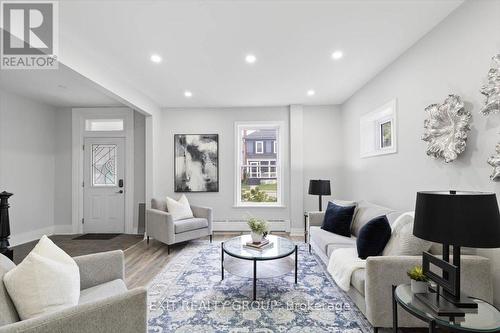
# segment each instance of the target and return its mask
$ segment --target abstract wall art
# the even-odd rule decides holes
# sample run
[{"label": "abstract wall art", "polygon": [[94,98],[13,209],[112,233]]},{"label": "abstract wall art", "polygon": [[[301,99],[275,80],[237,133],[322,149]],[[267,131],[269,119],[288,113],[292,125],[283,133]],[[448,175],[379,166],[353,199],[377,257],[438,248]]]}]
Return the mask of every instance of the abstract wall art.
[{"label": "abstract wall art", "polygon": [[218,192],[219,188],[218,169],[218,134],[174,134],[174,184],[175,192]]},{"label": "abstract wall art", "polygon": [[488,73],[487,81],[488,82],[481,87],[480,91],[486,98],[485,103],[481,110],[481,113],[486,116],[491,114],[500,112],[500,54],[498,54],[492,58],[492,64],[490,69]]},{"label": "abstract wall art", "polygon": [[424,127],[425,131],[421,139],[427,142],[427,147],[426,152],[428,156],[438,159],[441,158],[447,163],[453,161],[465,150],[467,137],[470,127],[471,113],[465,109],[464,104],[458,95],[450,94],[442,104],[432,104],[425,108],[428,118],[424,120]]}]

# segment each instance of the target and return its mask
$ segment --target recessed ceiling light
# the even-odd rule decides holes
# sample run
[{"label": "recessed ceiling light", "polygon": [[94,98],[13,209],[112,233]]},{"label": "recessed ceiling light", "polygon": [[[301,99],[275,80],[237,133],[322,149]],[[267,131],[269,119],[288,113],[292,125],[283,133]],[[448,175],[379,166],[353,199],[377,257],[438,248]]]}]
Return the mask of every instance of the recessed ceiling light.
[{"label": "recessed ceiling light", "polygon": [[315,95],[315,91],[311,89],[312,90],[308,90],[307,93],[308,96],[312,96]]},{"label": "recessed ceiling light", "polygon": [[247,54],[249,55],[246,55],[245,60],[247,63],[251,64],[255,63],[257,59],[255,55],[251,54]]},{"label": "recessed ceiling light", "polygon": [[156,54],[152,54],[150,58],[151,61],[155,63],[160,63],[162,61],[162,57],[160,55]]},{"label": "recessed ceiling light", "polygon": [[334,51],[331,56],[333,58],[331,59],[337,60],[341,59],[343,56],[343,52],[338,50],[339,51]]},{"label": "recessed ceiling light", "polygon": [[184,94],[184,96],[188,98],[192,97],[192,92],[190,91],[185,91]]}]

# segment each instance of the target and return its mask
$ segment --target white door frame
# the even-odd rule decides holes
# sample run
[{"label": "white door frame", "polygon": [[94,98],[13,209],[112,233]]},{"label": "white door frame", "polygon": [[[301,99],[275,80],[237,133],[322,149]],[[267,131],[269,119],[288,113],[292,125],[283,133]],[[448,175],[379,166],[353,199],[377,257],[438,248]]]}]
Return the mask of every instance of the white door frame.
[{"label": "white door frame", "polygon": [[[72,229],[73,233],[82,233],[83,229],[82,223],[83,215],[83,182],[84,178],[83,171],[83,164],[84,158],[83,149],[85,137],[125,137],[125,182],[124,186],[125,196],[125,224],[124,229],[126,233],[130,234],[137,233],[137,229],[133,227],[134,183],[134,112],[131,108],[124,108],[108,107],[106,108],[73,108],[72,111]],[[115,119],[118,118],[124,119],[124,131],[102,132],[91,132],[85,130],[85,120],[90,119]]]}]

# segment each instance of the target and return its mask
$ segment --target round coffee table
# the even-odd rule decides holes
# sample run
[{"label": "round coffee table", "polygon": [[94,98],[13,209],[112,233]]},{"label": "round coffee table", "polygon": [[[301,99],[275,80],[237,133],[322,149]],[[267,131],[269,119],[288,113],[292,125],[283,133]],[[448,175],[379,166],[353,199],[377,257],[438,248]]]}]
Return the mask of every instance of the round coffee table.
[{"label": "round coffee table", "polygon": [[[221,272],[222,280],[224,280],[224,269],[232,274],[239,276],[253,279],[253,300],[256,300],[256,285],[257,279],[278,277],[286,274],[293,270],[295,273],[295,283],[297,283],[297,274],[298,252],[297,246],[291,241],[285,238],[273,235],[268,235],[267,239],[274,244],[272,246],[261,250],[257,249],[251,249],[244,246],[246,243],[251,241],[251,235],[242,235],[221,243]],[[295,254],[295,259],[290,258],[291,254]],[[257,271],[257,262],[259,262],[259,268]],[[225,259],[225,253],[229,256]]]}]

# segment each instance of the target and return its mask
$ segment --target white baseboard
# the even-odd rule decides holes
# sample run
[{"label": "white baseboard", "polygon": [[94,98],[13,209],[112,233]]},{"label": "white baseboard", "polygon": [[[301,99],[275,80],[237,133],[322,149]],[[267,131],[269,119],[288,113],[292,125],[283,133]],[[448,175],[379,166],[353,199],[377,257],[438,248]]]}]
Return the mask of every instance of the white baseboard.
[{"label": "white baseboard", "polygon": [[290,232],[290,236],[304,236],[304,229],[302,228],[291,228]]},{"label": "white baseboard", "polygon": [[[246,222],[242,221],[223,222],[215,221],[213,224],[213,230],[216,231],[250,231],[250,230]],[[287,231],[287,221],[279,222],[275,222],[269,221],[270,231]]]},{"label": "white baseboard", "polygon": [[55,225],[53,234],[63,234],[61,235],[68,234],[74,234],[72,225]]},{"label": "white baseboard", "polygon": [[49,236],[54,234],[54,231],[55,227],[53,226],[50,226],[42,228],[22,233],[12,234],[11,235],[9,241],[9,242],[11,246],[15,246],[26,243],[31,241],[40,239],[43,235],[45,235]]}]

